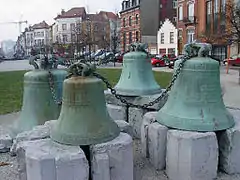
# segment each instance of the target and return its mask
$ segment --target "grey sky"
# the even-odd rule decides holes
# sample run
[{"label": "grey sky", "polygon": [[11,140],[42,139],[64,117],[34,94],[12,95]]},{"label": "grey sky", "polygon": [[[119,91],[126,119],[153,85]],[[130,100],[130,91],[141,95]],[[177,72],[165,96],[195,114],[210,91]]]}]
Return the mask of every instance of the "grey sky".
[{"label": "grey sky", "polygon": [[[88,5],[88,10],[91,14],[101,10],[113,11],[120,10],[121,2],[123,0],[1,0],[0,11],[0,41],[8,39],[12,39],[15,40],[19,33],[18,25],[14,24],[2,24],[2,22],[7,22],[23,20],[27,20],[30,25],[37,23],[44,20],[48,23],[52,23],[54,22],[53,18],[63,9],[68,10],[72,7],[79,7]],[[24,29],[25,25],[21,28]]]}]

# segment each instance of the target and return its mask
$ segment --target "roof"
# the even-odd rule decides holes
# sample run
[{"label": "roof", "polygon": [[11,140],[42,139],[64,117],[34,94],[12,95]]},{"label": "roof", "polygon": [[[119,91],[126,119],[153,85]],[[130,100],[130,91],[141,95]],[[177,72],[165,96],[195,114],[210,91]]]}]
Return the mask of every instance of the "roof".
[{"label": "roof", "polygon": [[49,28],[49,25],[44,21],[41,22],[37,24],[35,24],[31,27],[34,29],[45,29]]},{"label": "roof", "polygon": [[107,22],[107,18],[106,20],[102,15],[98,14],[87,14],[87,19],[90,19],[90,21],[96,21]]},{"label": "roof", "polygon": [[56,17],[55,20],[57,19],[68,18],[82,17],[85,16],[86,12],[84,7],[75,7],[73,8],[72,8],[68,11],[64,12],[66,11],[62,10],[61,14]]},{"label": "roof", "polygon": [[105,18],[112,20],[117,20],[118,19],[118,15],[112,12],[102,11],[100,11],[99,14],[105,16]]}]

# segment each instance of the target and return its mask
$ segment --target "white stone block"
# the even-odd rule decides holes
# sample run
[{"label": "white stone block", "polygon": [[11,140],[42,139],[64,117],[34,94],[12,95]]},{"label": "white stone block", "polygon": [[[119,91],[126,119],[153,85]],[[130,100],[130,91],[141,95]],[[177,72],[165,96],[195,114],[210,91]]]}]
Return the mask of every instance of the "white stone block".
[{"label": "white stone block", "polygon": [[110,116],[113,120],[117,120],[121,119],[127,121],[127,110],[126,106],[122,106],[110,104],[107,104],[107,106],[108,112]]},{"label": "white stone block", "polygon": [[92,165],[92,180],[111,180],[110,175],[110,171],[109,158],[107,153],[102,153],[104,154],[96,154],[93,158],[91,163]]},{"label": "white stone block", "polygon": [[123,120],[117,120],[114,122],[116,122],[121,131],[121,132],[129,134],[131,136],[133,136],[132,126],[131,128],[130,124]]},{"label": "white stone block", "polygon": [[99,144],[95,145],[92,146],[92,155],[93,157],[99,154],[106,153],[107,153],[109,158],[110,174],[110,179],[113,180],[133,180],[133,144],[131,136],[125,133],[121,133],[118,137],[113,140],[106,143]]},{"label": "white stone block", "polygon": [[129,108],[129,115],[128,120],[130,125],[132,126],[133,130],[133,136],[138,139],[142,138],[141,137],[141,128],[143,120],[143,116],[149,111],[145,109],[131,108]]},{"label": "white stone block", "polygon": [[166,167],[166,171],[168,176],[170,180],[212,180],[217,177],[218,157],[218,148],[217,139],[215,133],[211,132],[204,133],[192,132],[173,130],[169,130],[167,136],[167,144]]},{"label": "white stone block", "polygon": [[157,112],[150,112],[146,113],[143,117],[143,121],[141,127],[141,142],[142,152],[144,155],[144,156],[148,158],[149,157],[148,144],[148,133],[149,125],[156,121],[156,118]]},{"label": "white stone block", "polygon": [[220,132],[218,133],[219,147],[219,165],[220,169],[228,174],[236,174],[240,173],[240,116],[235,116],[235,123],[236,121],[235,127],[225,130],[227,131]]},{"label": "white stone block", "polygon": [[55,160],[53,156],[47,154],[42,153],[42,154],[34,152],[35,151],[27,151],[26,156],[26,163],[27,175],[27,179],[30,180],[34,178],[34,180],[57,180],[56,177],[56,169]]},{"label": "white stone block", "polygon": [[[44,168],[48,167],[55,169],[55,179],[50,179],[53,180],[88,180],[89,174],[89,167],[88,162],[83,151],[77,146],[68,146],[59,144],[54,142],[50,139],[42,139],[44,140],[26,141],[22,142],[18,144],[17,149],[17,156],[20,149],[22,153],[22,157],[25,155],[26,162],[23,158],[20,162],[22,169],[22,174],[27,174],[27,180],[33,180],[37,179],[46,180],[42,178],[47,174],[41,172],[46,172],[50,173],[51,172]],[[54,170],[51,171],[52,174],[49,174],[49,177],[54,177]],[[31,172],[25,167],[28,167],[31,166]],[[20,180],[25,180],[24,178]],[[52,165],[55,164],[55,167]]]},{"label": "white stone block", "polygon": [[46,139],[50,137],[50,126],[51,126],[57,121],[55,120],[50,120],[52,121],[47,121],[44,125],[40,125],[33,128],[32,130],[23,132],[18,134],[15,139],[11,149],[11,153],[12,155],[16,155],[16,148],[18,143],[24,141],[31,141],[35,140]]},{"label": "white stone block", "polygon": [[166,154],[167,138],[167,134],[168,128],[162,125],[157,122],[154,123],[149,125],[148,136],[149,137],[148,139],[149,159],[150,161],[153,165],[155,169],[159,170],[163,170],[165,168],[166,162]]},{"label": "white stone block", "polygon": [[4,153],[9,152],[13,142],[13,140],[8,131],[4,127],[0,126],[0,153]]}]

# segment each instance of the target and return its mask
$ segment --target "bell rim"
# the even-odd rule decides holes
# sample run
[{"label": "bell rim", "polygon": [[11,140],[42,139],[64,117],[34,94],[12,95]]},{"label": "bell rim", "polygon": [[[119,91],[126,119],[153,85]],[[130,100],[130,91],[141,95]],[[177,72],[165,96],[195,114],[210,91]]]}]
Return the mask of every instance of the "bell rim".
[{"label": "bell rim", "polygon": [[155,89],[149,90],[138,90],[134,89],[134,93],[132,89],[124,89],[115,87],[116,91],[116,92],[118,95],[129,96],[142,96],[153,95],[158,94],[163,92],[163,89],[162,91],[161,87]]},{"label": "bell rim", "polygon": [[[231,119],[228,119],[228,121],[218,121],[219,124],[216,126],[216,124],[212,123],[202,123],[201,125],[202,119],[198,118],[193,120],[193,118],[191,119],[189,118],[177,117],[169,114],[158,112],[156,119],[157,122],[162,125],[166,126],[166,127],[178,130],[187,131],[206,132],[213,132],[225,130],[229,129],[234,127],[236,123],[235,122],[234,117],[230,114],[231,115]],[[181,122],[191,122],[191,126],[189,127],[185,126],[184,128],[181,124],[184,124]],[[170,122],[169,119],[172,119]]]},{"label": "bell rim", "polygon": [[[90,145],[101,144],[106,142],[111,141],[119,136],[120,132],[121,132],[120,129],[117,124],[113,124],[112,127],[115,126],[114,128],[111,128],[112,132],[109,136],[109,134],[107,134],[104,136],[100,136],[100,134],[96,134],[95,137],[91,137],[91,141],[89,140],[90,138],[88,137],[83,138],[80,134],[80,136],[75,135],[77,134],[71,135],[72,134],[63,133],[60,131],[56,130],[57,124],[56,124],[51,127],[50,128],[50,138],[54,141],[61,144],[68,145],[77,146]],[[71,140],[73,139],[77,139],[77,141]]]}]

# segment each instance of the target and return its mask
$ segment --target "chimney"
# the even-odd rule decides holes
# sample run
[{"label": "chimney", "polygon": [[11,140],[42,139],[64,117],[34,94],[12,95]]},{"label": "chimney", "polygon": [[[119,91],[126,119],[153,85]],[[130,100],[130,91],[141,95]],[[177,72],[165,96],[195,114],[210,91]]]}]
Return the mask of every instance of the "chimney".
[{"label": "chimney", "polygon": [[63,8],[61,11],[61,15],[62,15],[66,12],[65,11]]}]

